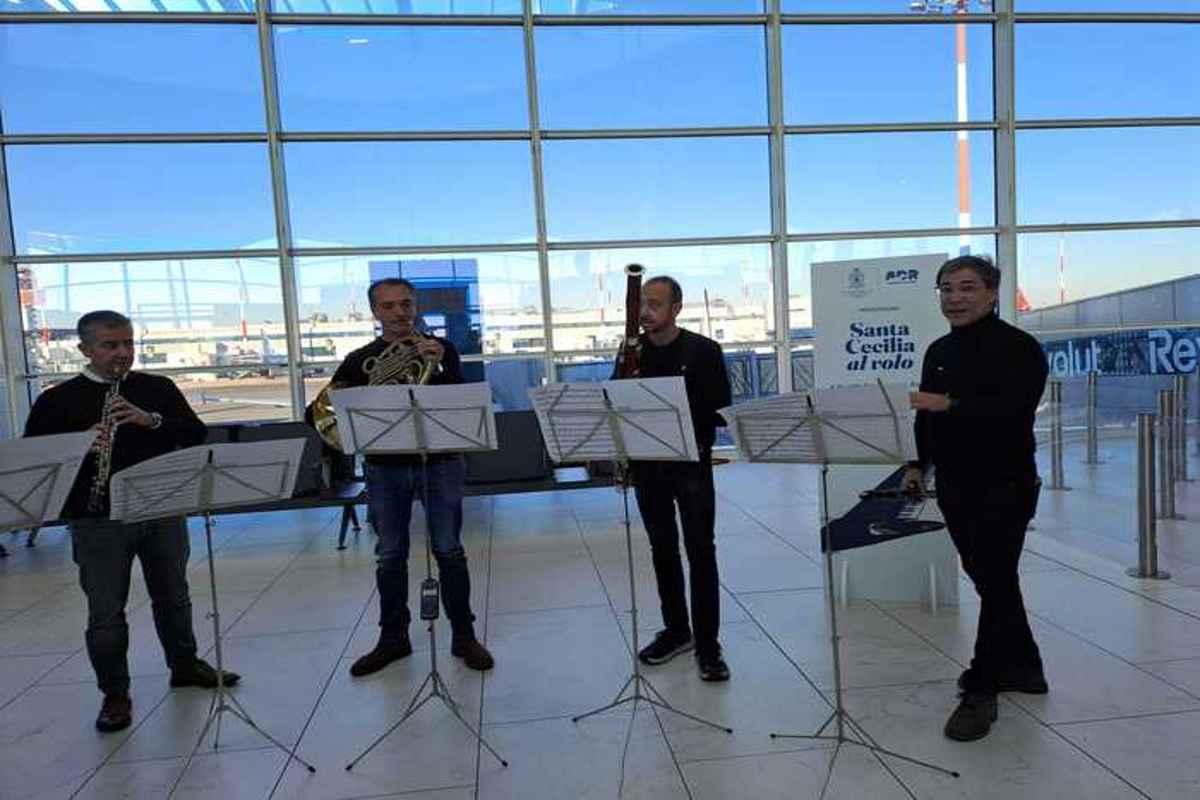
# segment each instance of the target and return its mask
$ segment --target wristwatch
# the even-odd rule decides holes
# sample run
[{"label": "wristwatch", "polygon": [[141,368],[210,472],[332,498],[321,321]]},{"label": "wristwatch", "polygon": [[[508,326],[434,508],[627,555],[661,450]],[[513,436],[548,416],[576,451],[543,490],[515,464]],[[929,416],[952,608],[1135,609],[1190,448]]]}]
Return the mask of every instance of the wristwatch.
[{"label": "wristwatch", "polygon": [[163,418],[161,414],[157,412],[150,412],[150,416],[153,421],[149,427],[150,431],[161,427],[163,420]]},{"label": "wristwatch", "polygon": [[947,411],[952,411],[956,409],[959,405],[959,401],[955,398],[948,394],[945,394],[948,404]]}]

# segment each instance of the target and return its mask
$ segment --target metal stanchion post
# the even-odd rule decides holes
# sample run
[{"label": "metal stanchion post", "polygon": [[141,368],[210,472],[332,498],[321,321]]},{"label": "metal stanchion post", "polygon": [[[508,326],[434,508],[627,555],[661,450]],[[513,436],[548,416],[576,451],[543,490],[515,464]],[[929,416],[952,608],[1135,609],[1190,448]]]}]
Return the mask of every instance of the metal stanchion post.
[{"label": "metal stanchion post", "polygon": [[1051,450],[1051,482],[1046,488],[1052,490],[1066,490],[1063,466],[1063,432],[1062,409],[1062,381],[1054,380],[1049,382],[1051,413],[1051,436],[1050,440]]},{"label": "metal stanchion post", "polygon": [[1099,464],[1098,453],[1098,421],[1097,417],[1098,389],[1098,373],[1094,371],[1087,374],[1087,407],[1086,456],[1085,463],[1092,465]]},{"label": "metal stanchion post", "polygon": [[1176,518],[1174,484],[1174,437],[1172,433],[1174,426],[1174,390],[1167,389],[1158,391],[1157,444],[1157,454],[1159,518],[1166,519]]},{"label": "metal stanchion post", "polygon": [[1188,376],[1185,374],[1175,375],[1174,383],[1175,403],[1176,410],[1174,430],[1174,437],[1176,441],[1175,454],[1175,481],[1189,482],[1187,442],[1187,416],[1189,407],[1188,384]]},{"label": "metal stanchion post", "polygon": [[1137,490],[1138,564],[1125,570],[1131,577],[1163,579],[1170,578],[1169,572],[1158,570],[1155,511],[1155,415],[1150,413],[1138,413],[1137,418],[1137,469],[1136,480]]}]

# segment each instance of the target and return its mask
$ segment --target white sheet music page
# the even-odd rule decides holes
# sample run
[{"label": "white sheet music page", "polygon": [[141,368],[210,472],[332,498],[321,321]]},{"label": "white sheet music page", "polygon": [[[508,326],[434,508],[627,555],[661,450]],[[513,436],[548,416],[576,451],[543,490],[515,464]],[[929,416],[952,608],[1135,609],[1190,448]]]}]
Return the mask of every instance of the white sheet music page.
[{"label": "white sheet music page", "polygon": [[905,384],[877,384],[817,389],[812,395],[814,405],[822,419],[824,440],[831,463],[881,463],[899,464],[916,458],[916,444],[913,424],[915,412],[909,407],[909,386]]},{"label": "white sheet music page", "polygon": [[463,452],[497,449],[497,443],[494,414],[492,410],[490,386],[485,381],[459,384],[412,387],[420,410],[418,421],[426,449],[431,452]]},{"label": "white sheet music page", "polygon": [[619,455],[609,422],[603,383],[558,383],[530,389],[528,393],[535,411],[550,458],[557,463],[615,459]]},{"label": "white sheet music page", "polygon": [[59,517],[82,464],[97,434],[96,430],[16,439],[0,442],[0,532],[27,527]]},{"label": "white sheet music page", "polygon": [[800,393],[790,393],[744,402],[718,411],[728,421],[728,428],[740,454],[751,461],[798,463],[819,463],[820,453],[815,440],[808,395]]},{"label": "white sheet music page", "polygon": [[207,458],[208,446],[198,446],[169,453],[146,460],[114,474],[110,483],[111,519],[121,521],[131,521],[183,515],[200,507],[203,483],[200,477]]},{"label": "white sheet music page", "polygon": [[396,385],[359,387],[337,390],[331,394],[344,447],[350,452],[382,454],[465,452],[494,449],[498,446],[489,384],[482,382],[438,386],[414,386]]},{"label": "white sheet music page", "polygon": [[642,378],[607,381],[602,384],[616,413],[616,420],[626,453],[631,460],[697,461],[699,456],[684,379],[681,375],[670,377]]},{"label": "white sheet music page", "polygon": [[296,438],[243,443],[217,444],[207,447],[212,451],[211,494],[209,498],[202,498],[209,508],[226,508],[288,499],[292,496],[305,443],[304,438]]}]

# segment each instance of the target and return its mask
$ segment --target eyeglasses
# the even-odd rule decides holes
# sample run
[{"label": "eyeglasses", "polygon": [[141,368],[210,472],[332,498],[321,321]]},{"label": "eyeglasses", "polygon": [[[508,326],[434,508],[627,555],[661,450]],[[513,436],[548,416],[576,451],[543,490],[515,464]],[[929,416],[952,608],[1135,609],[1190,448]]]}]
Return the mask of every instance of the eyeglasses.
[{"label": "eyeglasses", "polygon": [[941,298],[945,298],[955,294],[970,296],[976,295],[986,290],[986,286],[979,284],[969,284],[961,285],[943,284],[935,287],[935,294]]}]

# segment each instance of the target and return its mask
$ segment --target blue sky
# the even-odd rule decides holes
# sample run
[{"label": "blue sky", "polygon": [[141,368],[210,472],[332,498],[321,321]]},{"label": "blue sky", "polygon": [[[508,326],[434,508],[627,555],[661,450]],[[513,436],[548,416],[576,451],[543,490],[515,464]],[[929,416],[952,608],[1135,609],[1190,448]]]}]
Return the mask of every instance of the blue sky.
[{"label": "blue sky", "polygon": [[[264,115],[254,28],[240,25],[58,25],[0,25],[0,113],[7,133],[263,131]],[[11,146],[6,155],[18,249],[74,252],[269,247],[274,233],[266,147],[251,144]],[[283,125],[294,131],[523,129],[528,122],[520,28],[276,27]],[[294,235],[300,240],[353,245],[528,243],[535,237],[529,144],[520,142],[290,143],[285,151]],[[701,27],[538,28],[536,35],[542,125],[551,129],[767,124],[763,30],[739,26]],[[552,241],[763,234],[770,228],[767,149],[764,137],[544,142],[548,231]],[[1200,29],[1193,25],[1055,25],[1025,25],[1018,30],[1016,100],[1019,118],[1200,115]],[[1019,219],[1023,224],[1200,218],[1200,128],[1023,131],[1018,136]],[[785,116],[790,124],[945,121],[954,119],[954,26],[790,26],[784,34]],[[790,136],[787,148],[789,229],[798,232],[954,226],[957,216],[953,133]],[[1076,234],[1067,239],[1070,295],[1078,297],[1196,272],[1197,235],[1179,232]],[[1054,300],[1058,236],[1022,237],[1022,284],[1036,304]],[[991,44],[988,26],[969,26],[969,117],[991,119]],[[985,226],[994,220],[991,135],[972,133],[972,221]],[[731,252],[724,267],[697,263],[697,273],[732,294],[741,292],[737,266],[760,256]],[[907,3],[870,0],[843,3],[794,1],[789,11],[903,11]],[[1021,10],[1132,10],[1130,3],[1025,0]],[[694,3],[644,1],[622,5],[632,12],[677,11]],[[1200,1],[1137,3],[1137,10],[1197,10]],[[755,0],[721,0],[721,10],[755,11]],[[881,245],[861,243],[849,251],[874,256]],[[882,249],[930,251],[898,241]],[[544,10],[566,14],[568,6],[546,2]]]}]

